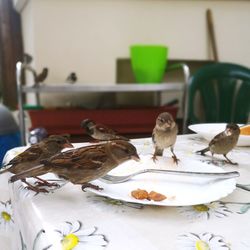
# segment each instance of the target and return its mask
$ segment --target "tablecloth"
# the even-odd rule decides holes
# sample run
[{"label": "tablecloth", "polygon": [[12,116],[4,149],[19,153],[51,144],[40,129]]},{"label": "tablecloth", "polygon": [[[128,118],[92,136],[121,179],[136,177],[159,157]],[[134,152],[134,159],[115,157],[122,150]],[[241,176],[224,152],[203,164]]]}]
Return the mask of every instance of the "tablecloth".
[{"label": "tablecloth", "polygon": [[[20,181],[13,184],[7,182],[11,173],[0,174],[0,235],[1,249],[6,250],[41,250],[50,249],[77,250],[81,249],[134,250],[192,250],[223,250],[229,249],[236,250],[250,250],[250,192],[241,188],[237,188],[225,198],[204,204],[198,204],[190,206],[150,206],[137,203],[130,203],[97,195],[91,192],[82,192],[81,186],[63,182],[62,187],[48,194],[41,193],[37,194],[26,189]],[[175,147],[175,154],[182,160],[188,158],[229,171],[235,170],[240,172],[240,177],[236,180],[247,188],[250,183],[250,147],[237,147],[228,154],[229,158],[238,163],[237,167],[225,163],[222,156],[215,155],[213,161],[209,152],[205,157],[194,153],[209,143],[196,135],[183,135],[178,137]],[[152,155],[154,149],[150,138],[131,140],[137,148],[140,155]],[[5,161],[6,163],[23,149],[16,148],[6,152]],[[169,150],[164,150],[164,156],[167,160],[171,160],[171,154]]]}]

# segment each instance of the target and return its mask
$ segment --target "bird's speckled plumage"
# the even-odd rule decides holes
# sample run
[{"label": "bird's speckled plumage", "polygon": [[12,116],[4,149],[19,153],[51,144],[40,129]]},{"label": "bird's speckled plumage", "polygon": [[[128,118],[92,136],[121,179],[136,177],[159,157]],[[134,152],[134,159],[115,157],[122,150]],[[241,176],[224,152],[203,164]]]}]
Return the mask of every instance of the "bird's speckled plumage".
[{"label": "bird's speckled plumage", "polygon": [[226,129],[222,132],[216,135],[209,143],[208,147],[202,150],[196,152],[203,155],[207,152],[209,151],[213,154],[221,154],[226,158],[228,163],[235,165],[237,163],[234,163],[226,157],[227,153],[231,151],[236,145],[237,144],[240,133],[240,129],[238,125],[236,124],[227,124]]},{"label": "bird's speckled plumage", "polygon": [[[68,147],[72,149],[73,146],[65,136],[57,135],[51,135],[50,137],[46,138],[40,142],[35,144],[31,146],[8,162],[4,167],[4,168],[0,173],[9,172],[16,174],[22,172],[31,168],[35,166],[40,163],[41,160],[46,159],[58,153],[63,149]],[[7,168],[6,169],[7,166],[11,166]]]},{"label": "bird's speckled plumage", "polygon": [[105,141],[106,140],[124,140],[128,141],[129,139],[123,136],[119,135],[113,130],[102,124],[95,123],[94,121],[89,119],[86,119],[81,122],[81,127],[85,129],[86,133],[93,138],[97,140]]},{"label": "bird's speckled plumage", "polygon": [[69,181],[74,184],[80,184],[85,186],[85,184],[92,185],[87,183],[89,182],[103,176],[111,170],[116,167],[123,162],[133,159],[138,160],[139,158],[135,147],[131,143],[124,141],[119,140],[101,144],[83,147],[63,152],[54,156],[47,160],[41,161],[41,165],[27,171],[14,176],[9,179],[13,182],[20,179],[29,177],[33,177],[50,172],[55,174],[60,177]]},{"label": "bird's speckled plumage", "polygon": [[172,151],[174,161],[177,163],[179,161],[174,153],[174,145],[176,141],[178,131],[178,127],[173,118],[172,115],[167,112],[166,112],[159,114],[156,120],[156,124],[153,130],[152,137],[153,142],[155,147],[155,150],[153,158],[155,160],[157,156],[162,156],[165,148],[169,148],[170,146],[171,153]]}]

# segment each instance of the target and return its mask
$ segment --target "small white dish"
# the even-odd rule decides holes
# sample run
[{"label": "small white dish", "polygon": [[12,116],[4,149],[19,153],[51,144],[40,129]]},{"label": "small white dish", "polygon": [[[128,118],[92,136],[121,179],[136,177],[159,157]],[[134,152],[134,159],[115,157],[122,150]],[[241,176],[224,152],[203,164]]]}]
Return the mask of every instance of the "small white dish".
[{"label": "small white dish", "polygon": [[[204,124],[199,124],[189,125],[189,129],[195,132],[202,137],[208,141],[210,141],[216,135],[221,132],[225,130],[226,126],[226,123],[202,123]],[[250,146],[250,136],[246,135],[240,135],[239,138],[237,145],[238,146]],[[241,126],[243,125],[238,125]]]}]

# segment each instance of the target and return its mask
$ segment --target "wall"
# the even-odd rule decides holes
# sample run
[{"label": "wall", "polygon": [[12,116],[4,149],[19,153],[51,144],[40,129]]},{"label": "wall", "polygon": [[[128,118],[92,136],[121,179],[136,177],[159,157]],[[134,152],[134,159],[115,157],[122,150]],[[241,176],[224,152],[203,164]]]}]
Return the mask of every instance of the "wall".
[{"label": "wall", "polygon": [[[148,43],[167,44],[170,49],[170,58],[179,59],[211,59],[211,53],[209,47],[205,16],[206,9],[211,8],[213,13],[219,58],[222,61],[229,61],[242,64],[250,67],[250,51],[250,35],[249,31],[250,15],[250,1],[188,1],[144,0],[29,0],[21,11],[23,24],[24,40],[25,51],[33,55],[35,59],[34,65],[38,71],[47,65],[50,71],[47,82],[63,82],[70,71],[75,71],[79,77],[79,82],[86,83],[115,83],[115,64],[117,58],[129,57],[129,45],[136,43]],[[45,97],[51,105],[54,100]]]}]

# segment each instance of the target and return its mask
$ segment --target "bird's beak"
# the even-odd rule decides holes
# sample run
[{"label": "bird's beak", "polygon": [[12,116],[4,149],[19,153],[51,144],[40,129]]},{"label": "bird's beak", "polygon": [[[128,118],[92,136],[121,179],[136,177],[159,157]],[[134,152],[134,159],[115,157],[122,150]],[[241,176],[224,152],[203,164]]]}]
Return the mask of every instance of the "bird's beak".
[{"label": "bird's beak", "polygon": [[70,143],[66,143],[62,146],[64,146],[64,148],[74,148],[74,146]]},{"label": "bird's beak", "polygon": [[132,155],[131,159],[135,160],[136,161],[140,161],[140,158],[138,154],[133,154],[135,155]]}]

